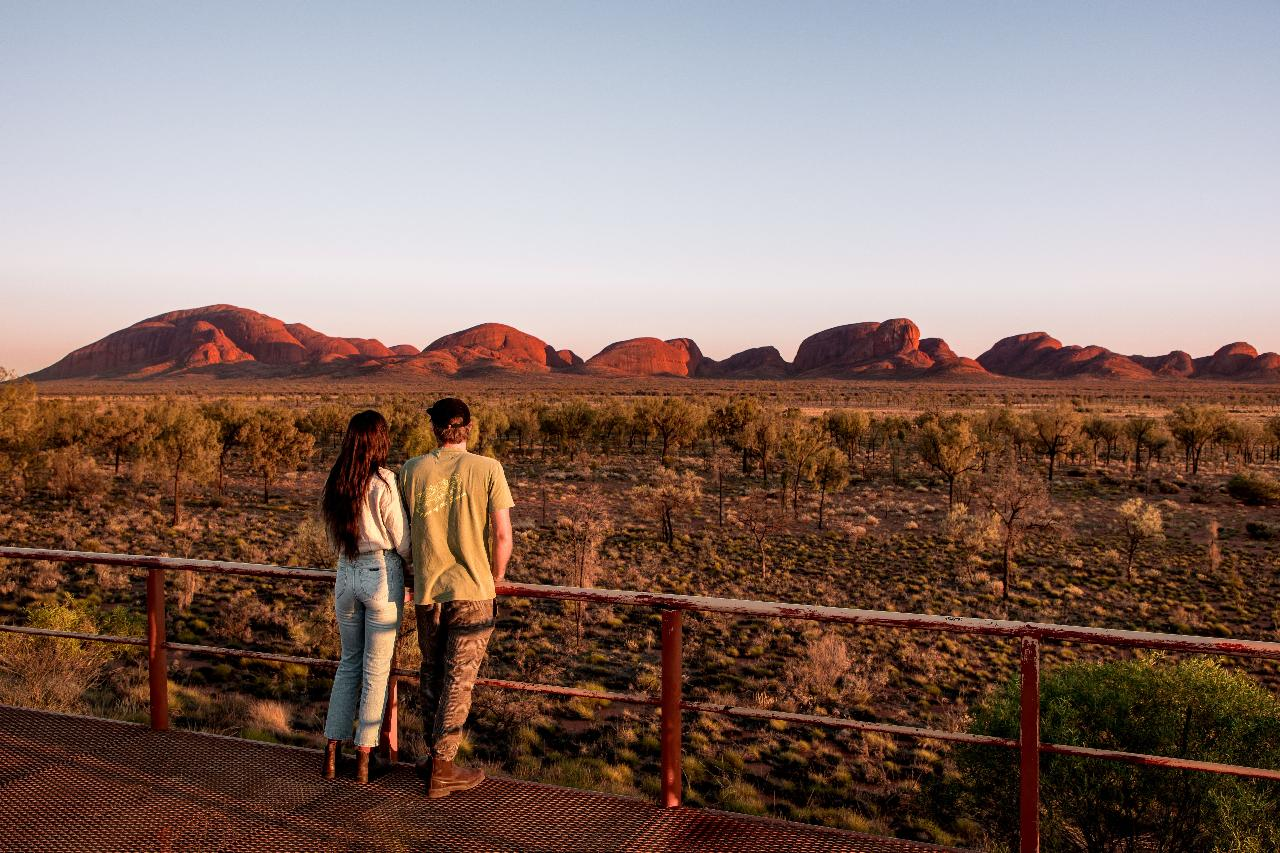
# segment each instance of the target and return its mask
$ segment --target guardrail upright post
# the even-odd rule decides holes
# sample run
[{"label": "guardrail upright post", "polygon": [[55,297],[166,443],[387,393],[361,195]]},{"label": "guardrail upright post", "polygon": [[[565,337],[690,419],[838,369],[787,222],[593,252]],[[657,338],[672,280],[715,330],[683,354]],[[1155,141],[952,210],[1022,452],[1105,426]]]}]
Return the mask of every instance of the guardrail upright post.
[{"label": "guardrail upright post", "polygon": [[169,727],[167,684],[167,664],[165,618],[165,569],[148,568],[147,583],[147,633],[150,723],[153,730],[166,732]]},{"label": "guardrail upright post", "polygon": [[682,647],[681,610],[663,610],[661,620],[661,785],[663,806],[667,808],[679,807],[681,803],[682,765],[681,683],[682,679]]},{"label": "guardrail upright post", "polygon": [[1040,666],[1040,643],[1036,636],[1024,636],[1021,641],[1020,752],[1020,827],[1019,831],[1020,853],[1039,853],[1039,804],[1040,702],[1039,676]]}]

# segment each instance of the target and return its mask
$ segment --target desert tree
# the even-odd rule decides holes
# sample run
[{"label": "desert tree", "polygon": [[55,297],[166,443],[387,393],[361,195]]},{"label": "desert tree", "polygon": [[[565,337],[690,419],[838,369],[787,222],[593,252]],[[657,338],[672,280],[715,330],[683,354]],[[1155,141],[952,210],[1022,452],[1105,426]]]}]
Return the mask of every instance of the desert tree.
[{"label": "desert tree", "polygon": [[122,461],[134,459],[147,443],[151,426],[144,409],[138,406],[125,404],[116,404],[107,409],[95,422],[94,431],[97,446],[111,458],[114,476],[119,476]]},{"label": "desert tree", "polygon": [[215,425],[194,406],[188,403],[168,400],[150,409],[149,414],[152,420],[152,435],[148,445],[148,454],[169,471],[172,483],[173,511],[172,523],[177,526],[181,521],[182,484],[184,476],[200,476],[211,468],[216,458],[218,448]]},{"label": "desert tree", "polygon": [[[559,547],[556,561],[559,565],[565,584],[590,589],[598,580],[604,568],[600,560],[600,548],[612,531],[612,519],[600,489],[594,485],[575,495],[565,506],[563,513],[557,520],[556,529]],[[574,605],[577,644],[583,641],[584,602],[578,600]]]},{"label": "desert tree", "polygon": [[691,442],[706,421],[706,415],[700,407],[680,397],[666,396],[654,407],[650,416],[655,436],[661,443],[661,458],[664,464],[671,464],[671,451],[676,447]]},{"label": "desert tree", "polygon": [[850,479],[850,466],[848,456],[838,448],[829,446],[819,452],[815,459],[813,477],[819,491],[818,522],[818,529],[823,530],[826,499],[829,492],[837,492],[846,486]]},{"label": "desert tree", "polygon": [[1021,424],[1012,410],[1006,407],[984,409],[970,420],[974,435],[978,442],[978,448],[981,471],[985,472],[988,468],[990,458],[999,458],[1013,448],[1014,444],[1012,437],[1021,434]]},{"label": "desert tree", "polygon": [[313,436],[298,429],[294,416],[288,411],[264,408],[253,412],[246,421],[241,431],[241,440],[244,450],[245,460],[250,470],[262,478],[264,503],[268,501],[271,480],[286,471],[295,470],[309,459],[312,453],[314,442]]},{"label": "desert tree", "polygon": [[419,414],[409,428],[404,432],[401,444],[404,450],[406,457],[411,458],[431,452],[438,445],[429,417],[424,414]]},{"label": "desert tree", "polygon": [[1166,416],[1165,421],[1174,439],[1182,446],[1184,453],[1185,469],[1194,475],[1198,474],[1198,470],[1202,452],[1209,443],[1223,439],[1228,426],[1228,416],[1221,407],[1204,405],[1184,404],[1176,407]]},{"label": "desert tree", "polygon": [[1100,446],[1105,449],[1105,464],[1109,465],[1122,432],[1121,424],[1117,420],[1095,415],[1084,420],[1081,426],[1082,434],[1089,440],[1093,465],[1097,466]]},{"label": "desert tree", "polygon": [[638,440],[640,444],[642,453],[647,453],[649,441],[653,439],[655,434],[652,418],[653,411],[657,404],[655,399],[648,397],[643,397],[632,402],[629,407],[630,411],[630,416],[627,428],[627,446],[629,451],[634,451]]},{"label": "desert tree", "polygon": [[1032,446],[1035,451],[1047,459],[1047,472],[1049,485],[1053,483],[1056,463],[1059,457],[1069,450],[1080,430],[1081,422],[1080,416],[1067,404],[1058,404],[1049,408],[1036,410],[1029,417],[1030,433]]},{"label": "desert tree", "polygon": [[968,420],[958,416],[951,416],[925,424],[916,435],[916,447],[922,461],[941,475],[948,483],[948,505],[949,511],[954,505],[955,484],[958,478],[979,466],[979,443]]},{"label": "desert tree", "polygon": [[38,407],[38,396],[35,384],[27,380],[18,378],[11,372],[0,367],[0,461],[6,469],[17,474],[21,486],[25,489],[27,469],[39,448],[39,439],[37,431]]},{"label": "desert tree", "polygon": [[982,481],[977,491],[977,504],[980,509],[991,514],[997,522],[996,539],[1001,552],[1002,578],[1002,598],[1008,600],[1014,558],[1029,534],[1049,532],[1057,527],[1045,480],[1026,473],[1010,460],[991,471]]},{"label": "desert tree", "polygon": [[326,402],[312,407],[298,418],[298,428],[312,435],[318,448],[322,448],[327,452],[332,452],[337,450],[344,435],[351,414],[350,407],[334,402]]},{"label": "desert tree", "polygon": [[1274,461],[1280,461],[1280,415],[1269,418],[1266,422],[1266,434],[1270,447],[1269,457]]},{"label": "desert tree", "polygon": [[721,445],[713,444],[707,458],[707,465],[710,477],[715,482],[716,490],[717,518],[717,526],[723,527],[725,519],[725,509],[724,502],[725,494],[724,477],[728,462],[725,457]]},{"label": "desert tree", "polygon": [[1133,568],[1137,554],[1144,545],[1164,538],[1163,518],[1159,508],[1146,502],[1142,498],[1134,497],[1121,504],[1117,511],[1120,518],[1125,542],[1126,566],[1126,579],[1133,582]]},{"label": "desert tree", "polygon": [[1154,418],[1143,415],[1139,415],[1126,419],[1123,424],[1123,431],[1132,451],[1133,469],[1134,473],[1143,471],[1143,450],[1149,451],[1159,432],[1159,422]]},{"label": "desert tree", "polygon": [[833,409],[826,412],[823,419],[824,426],[831,439],[844,453],[850,463],[854,462],[870,429],[871,419],[867,412],[850,409]]},{"label": "desert tree", "polygon": [[729,519],[748,535],[755,545],[758,561],[760,575],[763,579],[768,576],[768,542],[778,531],[777,519],[769,507],[767,497],[763,492],[757,492],[739,497],[729,514]]},{"label": "desert tree", "polygon": [[530,402],[524,402],[508,407],[507,416],[509,428],[516,436],[517,448],[521,453],[531,452],[540,432],[540,424],[538,412],[535,405]]},{"label": "desert tree", "polygon": [[762,484],[767,488],[769,480],[770,462],[777,449],[779,438],[778,414],[770,409],[762,408],[754,414],[744,430],[745,441],[751,457],[759,461]]},{"label": "desert tree", "polygon": [[740,454],[742,475],[747,475],[750,471],[750,451],[751,445],[747,435],[747,430],[760,410],[760,403],[755,397],[746,395],[734,395],[713,408],[709,415],[708,424],[711,430],[723,444]]},{"label": "desert tree", "polygon": [[593,424],[592,432],[599,445],[601,454],[608,455],[615,446],[626,435],[630,422],[631,413],[623,403],[617,400],[610,400],[597,410]]},{"label": "desert tree", "polygon": [[659,520],[663,542],[669,546],[674,543],[676,518],[693,510],[702,494],[702,479],[691,471],[680,474],[669,468],[661,468],[652,484],[637,487],[631,490],[631,494],[638,504]]},{"label": "desert tree", "polygon": [[891,476],[896,482],[900,476],[900,457],[903,449],[907,446],[913,427],[912,421],[902,415],[887,415],[873,419],[870,432],[873,440],[877,440],[884,445],[889,458]]},{"label": "desert tree", "polygon": [[217,466],[217,487],[219,494],[225,494],[225,474],[232,455],[243,443],[243,432],[251,415],[249,410],[243,404],[228,400],[218,400],[202,405],[201,411],[215,426],[218,445]]},{"label": "desert tree", "polygon": [[467,446],[472,452],[483,455],[495,456],[499,453],[502,436],[507,433],[510,426],[506,409],[481,401],[472,407],[471,427]]},{"label": "desert tree", "polygon": [[[1230,449],[1238,458],[1241,464],[1251,465],[1258,461],[1260,449],[1266,445],[1266,431],[1264,425],[1256,421],[1230,418],[1219,442],[1225,447]],[[1231,465],[1231,459],[1226,460]]]},{"label": "desert tree", "polygon": [[793,517],[798,517],[800,487],[804,479],[812,474],[816,457],[826,444],[826,436],[822,425],[801,413],[793,412],[784,417],[781,423],[779,445],[779,454],[785,464],[783,468],[783,503],[785,507],[786,487],[790,481]]},{"label": "desert tree", "polygon": [[1146,440],[1146,445],[1149,457],[1147,462],[1163,463],[1165,453],[1175,442],[1171,433],[1162,425],[1158,424],[1156,428]]},{"label": "desert tree", "polygon": [[572,457],[577,455],[583,439],[589,432],[595,417],[595,409],[583,399],[571,399],[547,407],[539,413],[539,429],[543,435],[555,440],[558,446]]}]

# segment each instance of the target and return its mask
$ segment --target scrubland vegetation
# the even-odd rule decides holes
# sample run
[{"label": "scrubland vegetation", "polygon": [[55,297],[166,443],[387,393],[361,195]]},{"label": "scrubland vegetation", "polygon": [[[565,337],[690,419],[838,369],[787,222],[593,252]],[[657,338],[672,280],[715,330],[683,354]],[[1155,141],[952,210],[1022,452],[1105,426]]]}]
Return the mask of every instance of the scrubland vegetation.
[{"label": "scrubland vegetation", "polygon": [[[1280,640],[1280,397],[1272,391],[1171,383],[1161,388],[1012,385],[923,389],[889,384],[670,384],[653,388],[558,386],[551,393],[518,387],[473,387],[473,449],[503,460],[517,502],[511,579],[904,611],[1034,620],[1169,632]],[[371,405],[389,417],[398,462],[433,445],[424,408],[437,393],[217,393],[209,386],[172,396],[44,394],[23,381],[0,384],[0,528],[7,544],[332,567],[314,506],[349,415]],[[1012,754],[953,750],[940,743],[687,715],[685,769],[688,803],[992,850],[1005,849],[1016,810]],[[1018,649],[1008,641],[693,615],[686,617],[686,694],[693,699],[945,728],[1007,733]],[[1266,663],[1149,657],[1069,644],[1045,644],[1046,739],[1277,766],[1279,667]],[[1171,773],[1045,757],[1047,850],[1274,850],[1278,794],[1273,786]],[[524,778],[631,794],[657,793],[657,717],[651,710],[480,689],[465,750],[471,758]],[[657,692],[658,615],[650,610],[505,599],[484,675],[613,690]],[[288,743],[318,744],[329,684],[326,672],[244,659],[175,655],[169,678],[177,725]],[[329,588],[175,573],[169,580],[171,640],[333,657],[338,649]],[[0,702],[144,719],[146,674],[127,650],[0,635]],[[11,560],[0,566],[2,619],[16,623],[124,634],[141,632],[142,573]],[[401,724],[407,753],[422,749],[413,689],[405,684]],[[405,635],[398,663],[416,666],[416,643]],[[1075,697],[1110,712],[1071,716]]]}]

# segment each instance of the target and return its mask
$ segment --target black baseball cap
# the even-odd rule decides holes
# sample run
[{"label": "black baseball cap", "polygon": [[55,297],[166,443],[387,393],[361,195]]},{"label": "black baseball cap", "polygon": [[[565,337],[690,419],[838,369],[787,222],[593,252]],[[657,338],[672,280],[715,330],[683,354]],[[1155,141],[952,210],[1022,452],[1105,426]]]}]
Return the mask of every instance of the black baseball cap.
[{"label": "black baseball cap", "polygon": [[456,419],[461,418],[461,425],[465,426],[470,423],[471,416],[468,406],[459,398],[444,398],[437,401],[426,410],[434,426],[443,427],[451,426]]}]

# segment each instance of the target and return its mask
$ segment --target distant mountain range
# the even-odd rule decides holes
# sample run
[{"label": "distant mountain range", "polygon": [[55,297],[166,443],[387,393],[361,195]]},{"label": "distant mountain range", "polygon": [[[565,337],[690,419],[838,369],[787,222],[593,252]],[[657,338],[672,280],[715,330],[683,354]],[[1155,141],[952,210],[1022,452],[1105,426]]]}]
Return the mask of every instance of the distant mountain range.
[{"label": "distant mountain range", "polygon": [[1003,338],[975,360],[957,355],[941,338],[921,339],[918,326],[906,318],[842,325],[813,334],[802,342],[792,363],[785,360],[774,346],[749,349],[719,361],[704,356],[693,339],[635,338],[614,343],[587,359],[509,326],[490,322],[444,336],[420,349],[407,343],[388,347],[375,339],[331,337],[300,323],[287,323],[254,311],[226,304],[167,313],[142,321],[77,350],[29,377],[36,380],[79,379],[142,379],[189,374],[247,378],[444,376],[471,377],[498,374],[573,374],[608,377],[685,377],[731,379],[850,378],[969,380],[1009,377],[1036,379],[1082,378],[1132,380],[1177,378],[1280,382],[1280,354],[1263,353],[1244,342],[1228,344],[1209,356],[1194,358],[1181,350],[1158,356],[1122,355],[1098,346],[1066,346],[1042,331]]}]

